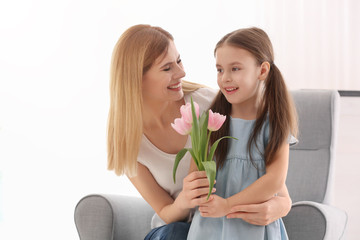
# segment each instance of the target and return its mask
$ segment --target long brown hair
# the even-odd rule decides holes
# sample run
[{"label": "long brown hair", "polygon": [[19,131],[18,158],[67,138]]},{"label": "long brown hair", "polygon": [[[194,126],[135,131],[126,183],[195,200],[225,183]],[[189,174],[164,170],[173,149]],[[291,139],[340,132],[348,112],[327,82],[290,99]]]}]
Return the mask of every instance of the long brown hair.
[{"label": "long brown hair", "polygon": [[[251,153],[252,147],[257,147],[256,140],[267,118],[269,119],[269,141],[266,147],[264,155],[266,164],[268,164],[272,161],[275,154],[279,148],[289,136],[290,133],[295,136],[297,135],[297,114],[291,97],[288,91],[281,73],[275,64],[272,44],[267,34],[261,29],[253,27],[234,31],[224,36],[217,44],[214,51],[215,54],[217,49],[225,45],[241,48],[250,52],[254,57],[260,66],[264,61],[270,63],[270,69],[261,93],[257,115],[253,130],[249,138],[247,148],[251,160],[255,166]],[[228,116],[224,124],[220,130],[212,133],[210,143],[212,144],[219,138],[230,134],[230,121],[231,105],[220,91],[216,97],[211,107],[212,110]],[[228,149],[228,140],[225,139],[220,142],[215,155],[217,163],[217,167],[220,168],[224,165],[225,159]]]},{"label": "long brown hair", "polygon": [[[142,82],[143,76],[152,66],[156,59],[166,52],[171,41],[173,41],[173,36],[168,32],[161,28],[148,25],[135,25],[126,30],[121,36],[114,48],[111,61],[110,82],[110,106],[108,118],[107,140],[108,166],[108,170],[114,170],[117,175],[126,174],[131,177],[136,175],[137,158],[143,132],[143,115],[142,110],[143,106],[142,91]],[[185,93],[193,91],[200,87],[199,85],[183,81],[183,88]]]}]

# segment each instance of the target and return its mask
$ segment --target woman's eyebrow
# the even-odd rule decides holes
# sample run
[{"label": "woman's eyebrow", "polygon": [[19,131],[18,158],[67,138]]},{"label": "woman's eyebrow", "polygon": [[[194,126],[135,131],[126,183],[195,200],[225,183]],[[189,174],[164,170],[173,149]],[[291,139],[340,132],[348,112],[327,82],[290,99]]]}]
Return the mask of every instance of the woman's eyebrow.
[{"label": "woman's eyebrow", "polygon": [[[163,68],[167,66],[168,65],[174,64],[173,63],[173,61],[168,61],[170,62],[167,62],[160,67],[161,68]],[[180,58],[180,55],[178,55],[177,60],[181,59]]]}]

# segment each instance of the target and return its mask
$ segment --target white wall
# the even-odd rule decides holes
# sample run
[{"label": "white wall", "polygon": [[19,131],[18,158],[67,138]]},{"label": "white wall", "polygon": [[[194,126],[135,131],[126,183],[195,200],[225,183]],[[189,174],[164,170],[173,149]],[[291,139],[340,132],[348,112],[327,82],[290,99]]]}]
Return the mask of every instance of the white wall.
[{"label": "white wall", "polygon": [[69,239],[78,239],[73,220],[73,210],[78,200],[84,195],[96,192],[139,195],[125,177],[117,177],[106,169],[106,125],[108,106],[108,75],[110,58],[113,46],[122,32],[132,25],[142,23],[161,26],[173,34],[187,72],[187,79],[216,87],[213,47],[224,34],[241,27],[258,26],[267,31],[273,42],[276,55],[275,61],[283,73],[291,89],[310,88],[360,89],[360,83],[356,69],[359,65],[360,48],[356,45],[360,40],[360,32],[354,24],[360,21],[357,15],[360,5],[357,0],[339,1],[334,0],[324,1],[287,1],[283,0],[233,1],[168,1],[164,0],[144,1],[115,0],[91,1],[0,0],[0,239],[7,239]]},{"label": "white wall", "polygon": [[360,154],[359,144],[360,128],[359,124],[360,120],[360,97],[342,97],[340,101],[340,106],[339,133],[337,139],[336,159],[334,177],[334,199],[333,204],[338,207],[346,211],[348,215],[347,235],[349,239],[358,239],[360,222],[359,218],[360,212],[360,208],[359,204],[360,200],[360,189],[357,184],[360,182],[359,168],[360,168],[359,158]]}]

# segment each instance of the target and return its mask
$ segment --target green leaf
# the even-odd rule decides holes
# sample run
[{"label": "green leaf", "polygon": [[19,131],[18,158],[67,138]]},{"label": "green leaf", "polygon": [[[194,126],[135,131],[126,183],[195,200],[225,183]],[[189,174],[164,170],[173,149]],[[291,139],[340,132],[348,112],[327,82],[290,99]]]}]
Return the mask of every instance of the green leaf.
[{"label": "green leaf", "polygon": [[190,153],[199,171],[203,171],[204,169],[201,163],[197,157],[193,149],[188,149],[188,150]]},{"label": "green leaf", "polygon": [[209,192],[207,197],[207,201],[208,200],[212,192],[212,191],[214,184],[216,173],[216,165],[215,161],[204,161],[202,163],[205,169],[206,174],[209,182]]},{"label": "green leaf", "polygon": [[225,136],[219,139],[211,146],[210,153],[208,157],[207,161],[211,161],[212,160],[216,149],[220,141],[225,138],[231,138],[237,140],[239,139],[229,136]]},{"label": "green leaf", "polygon": [[173,180],[175,184],[176,181],[176,174],[177,168],[181,159],[182,159],[188,150],[188,149],[185,148],[181,150],[177,153],[174,163],[173,170]]}]

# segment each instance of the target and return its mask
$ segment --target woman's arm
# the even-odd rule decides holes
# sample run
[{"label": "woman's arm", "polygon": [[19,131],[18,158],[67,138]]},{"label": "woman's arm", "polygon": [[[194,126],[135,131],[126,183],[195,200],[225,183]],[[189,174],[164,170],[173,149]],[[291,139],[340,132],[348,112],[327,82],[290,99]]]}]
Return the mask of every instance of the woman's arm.
[{"label": "woman's arm", "polygon": [[183,189],[175,200],[161,187],[158,184],[148,169],[138,162],[137,176],[129,178],[132,183],[147,202],[151,205],[154,210],[164,222],[168,223],[185,220],[188,216],[191,208],[197,206],[201,203],[206,201],[206,196],[201,198],[199,197],[207,194],[208,188],[208,183],[205,172],[200,172],[198,171],[190,173],[183,181]]},{"label": "woman's arm", "polygon": [[231,213],[227,215],[227,218],[240,218],[247,222],[251,224],[258,225],[263,225],[261,226],[267,225],[278,219],[287,215],[291,209],[292,203],[291,199],[288,192],[286,185],[284,185],[282,189],[278,194],[278,195],[263,203],[258,204],[238,205],[231,209]]},{"label": "woman's arm", "polygon": [[232,207],[241,204],[250,204],[266,202],[267,201],[274,197],[274,195],[280,192],[285,183],[287,173],[288,165],[289,147],[288,143],[284,143],[279,149],[276,153],[272,162],[266,166],[266,173],[249,186],[242,191],[226,199],[224,199],[218,196],[214,196],[214,200],[210,201],[204,205],[200,206],[199,210],[204,217],[220,217],[229,214]]}]

